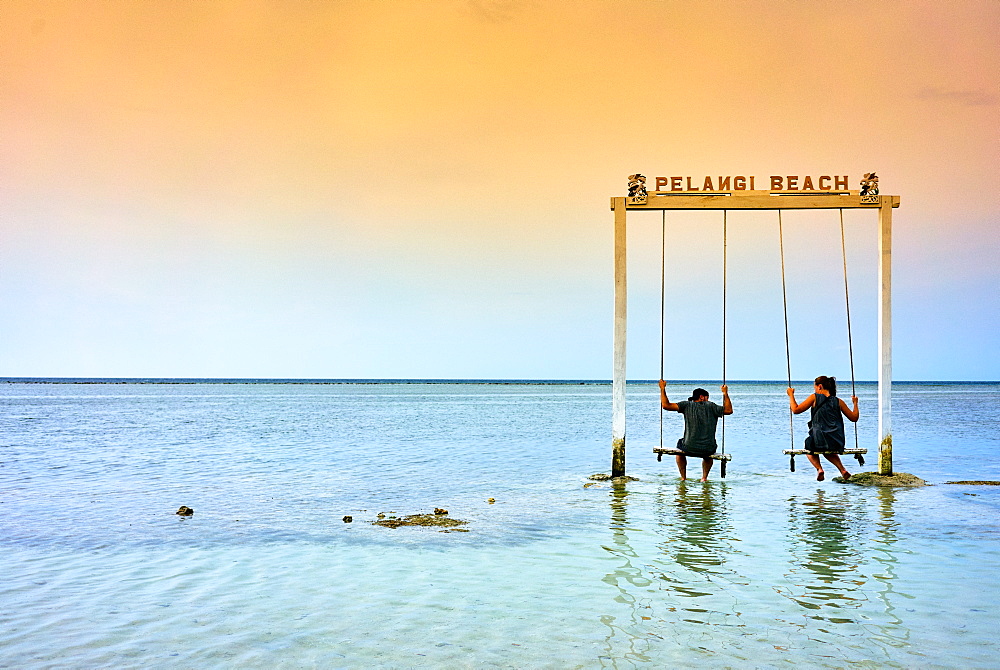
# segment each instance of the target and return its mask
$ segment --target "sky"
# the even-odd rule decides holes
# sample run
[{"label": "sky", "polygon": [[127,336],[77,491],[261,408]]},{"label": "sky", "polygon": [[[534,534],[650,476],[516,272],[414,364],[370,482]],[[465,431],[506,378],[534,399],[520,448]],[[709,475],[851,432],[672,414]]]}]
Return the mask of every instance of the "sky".
[{"label": "sky", "polygon": [[[1000,380],[999,168],[1000,164],[1000,5],[995,1],[787,1],[301,0],[0,1],[0,376],[138,377],[609,379],[612,374],[612,196],[625,196],[628,175],[757,175],[849,175],[854,189],[865,172],[878,171],[881,192],[902,197],[893,217],[893,377],[898,380]],[[848,341],[838,214],[830,210],[783,213],[791,356],[785,356],[776,212],[734,212],[727,216],[726,378],[783,379],[790,363],[793,379],[850,375],[850,349],[858,380],[877,376],[876,215],[872,210],[844,212],[852,327]],[[718,379],[722,377],[721,213],[640,213],[629,215],[629,379],[656,379],[661,373],[661,249],[664,260],[663,375],[669,379]]]}]

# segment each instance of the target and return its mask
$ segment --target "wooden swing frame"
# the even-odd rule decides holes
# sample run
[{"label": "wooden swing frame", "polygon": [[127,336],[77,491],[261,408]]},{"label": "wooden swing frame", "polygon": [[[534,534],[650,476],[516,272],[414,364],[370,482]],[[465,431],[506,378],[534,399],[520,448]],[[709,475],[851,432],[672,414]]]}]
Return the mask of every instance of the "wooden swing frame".
[{"label": "wooden swing frame", "polygon": [[614,308],[612,406],[612,477],[624,476],[626,461],[626,433],[625,410],[627,319],[627,248],[626,227],[627,211],[673,210],[775,210],[798,209],[874,209],[878,211],[879,228],[878,249],[879,253],[878,318],[879,344],[878,403],[879,475],[892,475],[891,388],[891,241],[892,209],[899,207],[901,197],[893,195],[861,195],[860,191],[781,191],[731,190],[710,192],[670,191],[649,191],[644,198],[612,197],[610,205],[614,215]]}]

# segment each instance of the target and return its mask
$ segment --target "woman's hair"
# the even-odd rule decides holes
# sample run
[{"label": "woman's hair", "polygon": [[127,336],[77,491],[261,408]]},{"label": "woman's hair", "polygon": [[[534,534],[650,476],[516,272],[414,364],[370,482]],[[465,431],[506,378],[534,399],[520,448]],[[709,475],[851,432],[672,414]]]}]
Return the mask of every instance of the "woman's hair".
[{"label": "woman's hair", "polygon": [[836,396],[836,377],[820,376],[815,379],[815,384],[820,385],[824,389],[828,391],[831,395]]}]

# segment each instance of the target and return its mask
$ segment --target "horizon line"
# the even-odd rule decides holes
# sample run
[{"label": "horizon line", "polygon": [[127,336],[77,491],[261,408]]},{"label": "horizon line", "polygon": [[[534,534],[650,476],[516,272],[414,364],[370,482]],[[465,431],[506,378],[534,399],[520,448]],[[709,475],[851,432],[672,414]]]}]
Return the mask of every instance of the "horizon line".
[{"label": "horizon line", "polygon": [[[378,383],[417,384],[434,384],[463,383],[494,384],[611,385],[612,379],[564,378],[384,378],[379,377],[365,378],[231,377],[43,377],[11,376],[0,378],[0,383],[98,384],[102,383],[139,384],[249,383],[298,384],[374,384]],[[892,383],[927,384],[983,384],[998,383],[997,380],[952,380],[929,379],[925,380],[893,380]],[[789,383],[784,379],[729,379],[726,384],[741,383]],[[668,381],[672,385],[682,384],[686,385],[711,382],[722,383],[719,379],[699,379],[694,378]],[[625,385],[642,384],[656,384],[658,379],[627,379]],[[867,384],[879,383],[877,380],[854,380],[854,383]],[[792,380],[792,384],[809,383],[811,379]],[[851,380],[837,380],[843,385]]]}]

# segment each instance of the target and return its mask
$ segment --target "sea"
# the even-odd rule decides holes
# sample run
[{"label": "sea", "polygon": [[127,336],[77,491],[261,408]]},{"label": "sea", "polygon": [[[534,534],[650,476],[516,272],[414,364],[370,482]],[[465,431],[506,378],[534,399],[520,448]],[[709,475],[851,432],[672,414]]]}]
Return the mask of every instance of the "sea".
[{"label": "sea", "polygon": [[[919,488],[878,488],[839,483],[831,466],[823,483],[802,456],[793,473],[782,450],[803,443],[807,415],[790,419],[784,382],[729,382],[735,413],[726,418],[724,450],[733,456],[724,479],[716,465],[707,483],[680,480],[671,457],[658,461],[652,449],[675,442],[683,430],[680,415],[660,412],[655,381],[627,384],[627,473],[635,481],[594,481],[590,475],[610,472],[612,387],[605,381],[61,379],[0,378],[0,668],[1000,668],[1000,486],[948,482],[1000,480],[1000,419],[983,401],[994,396],[996,383],[894,383],[891,397],[895,471],[915,474],[931,485]],[[878,460],[877,386],[859,382],[861,419],[847,439],[869,450],[866,465],[845,458],[850,472],[873,471]],[[378,525],[437,509],[461,524],[449,526]],[[703,385],[717,401],[719,381],[692,380],[667,386],[674,400]],[[802,399],[812,384],[797,383]]]}]

